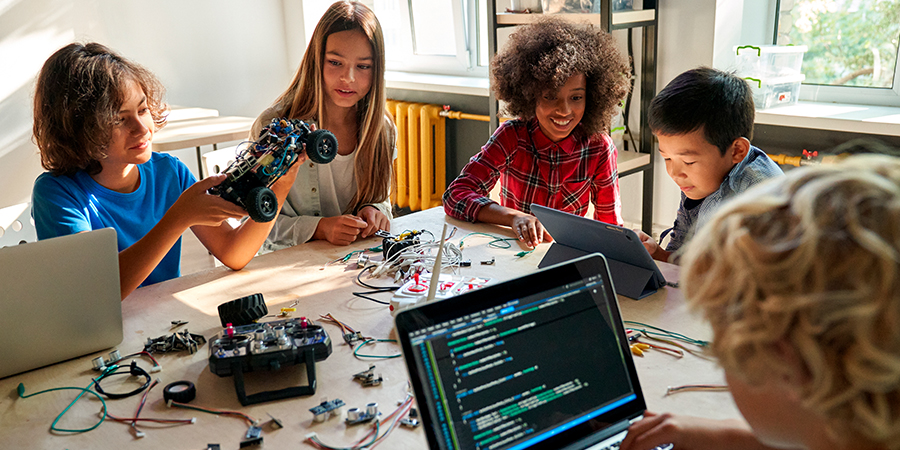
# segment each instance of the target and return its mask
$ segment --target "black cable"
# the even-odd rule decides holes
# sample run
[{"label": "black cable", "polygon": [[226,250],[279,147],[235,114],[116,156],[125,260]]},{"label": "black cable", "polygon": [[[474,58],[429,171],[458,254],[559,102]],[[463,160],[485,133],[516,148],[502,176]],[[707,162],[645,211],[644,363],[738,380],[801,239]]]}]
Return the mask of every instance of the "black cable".
[{"label": "black cable", "polygon": [[358,273],[357,278],[358,283],[363,286],[373,290],[375,292],[365,292],[365,294],[379,292],[389,292],[397,290],[400,287],[394,286],[376,286],[370,285],[366,283],[361,280],[361,275],[366,271],[372,268],[376,267],[376,265],[371,265],[364,268]]},{"label": "black cable", "polygon": [[353,292],[353,295],[373,302],[384,305],[390,305],[390,302],[386,302],[369,297],[365,294],[379,293],[384,292],[388,292],[386,291],[370,291],[366,292]]},{"label": "black cable", "polygon": [[[151,376],[133,360],[129,366],[117,366],[110,371],[106,371],[100,376],[94,380],[95,390],[100,394],[110,399],[120,399],[129,397],[140,393],[149,387],[151,383]],[[124,393],[108,393],[103,390],[100,382],[108,377],[117,375],[141,376],[146,379],[145,383],[132,391]],[[118,370],[128,368],[128,372]]]}]

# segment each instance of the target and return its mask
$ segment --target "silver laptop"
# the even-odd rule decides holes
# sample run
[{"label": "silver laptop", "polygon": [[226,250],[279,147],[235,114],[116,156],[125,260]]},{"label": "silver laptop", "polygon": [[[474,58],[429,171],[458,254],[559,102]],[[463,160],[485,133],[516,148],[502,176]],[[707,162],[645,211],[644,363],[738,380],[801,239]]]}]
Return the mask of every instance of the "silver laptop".
[{"label": "silver laptop", "polygon": [[430,449],[488,449],[492,450],[617,448],[629,424],[643,416],[645,404],[604,256],[596,253],[543,269],[527,276],[400,312],[396,317],[396,326]]},{"label": "silver laptop", "polygon": [[0,361],[0,378],[116,346],[123,340],[123,331],[116,231],[111,228],[98,230],[13,246],[0,248]]}]

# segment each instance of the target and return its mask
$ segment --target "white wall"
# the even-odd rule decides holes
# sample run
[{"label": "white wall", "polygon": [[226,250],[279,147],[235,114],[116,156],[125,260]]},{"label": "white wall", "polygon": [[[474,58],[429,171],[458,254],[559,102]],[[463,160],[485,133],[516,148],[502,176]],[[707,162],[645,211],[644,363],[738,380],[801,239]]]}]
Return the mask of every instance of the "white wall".
[{"label": "white wall", "polygon": [[299,63],[295,45],[287,46],[286,26],[292,27],[291,40],[303,35],[302,18],[286,16],[302,13],[302,7],[289,0],[164,0],[152,1],[88,0],[0,0],[0,149],[0,209],[29,201],[33,181],[42,171],[36,149],[31,140],[33,88],[35,78],[46,58],[59,48],[73,41],[99,41],[153,71],[168,89],[167,101],[172,104],[219,109],[221,115],[255,116],[271,103],[286,86],[297,64],[288,62],[289,58]]}]

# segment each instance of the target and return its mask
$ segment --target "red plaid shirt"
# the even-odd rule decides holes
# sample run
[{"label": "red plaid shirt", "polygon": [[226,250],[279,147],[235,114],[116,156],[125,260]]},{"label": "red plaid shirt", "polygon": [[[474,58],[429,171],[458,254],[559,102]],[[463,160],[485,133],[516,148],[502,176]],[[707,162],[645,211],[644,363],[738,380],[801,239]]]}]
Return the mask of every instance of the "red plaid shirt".
[{"label": "red plaid shirt", "polygon": [[527,122],[517,119],[505,122],[498,128],[479,153],[472,157],[461,173],[450,185],[442,197],[445,213],[457,219],[475,222],[481,207],[494,202],[487,197],[497,180],[501,178],[501,205],[529,214],[532,202],[584,217],[590,201],[595,206],[594,219],[612,224],[623,225],[617,175],[617,150],[607,133],[584,137],[579,128],[564,140],[554,143],[543,134],[536,118]]}]

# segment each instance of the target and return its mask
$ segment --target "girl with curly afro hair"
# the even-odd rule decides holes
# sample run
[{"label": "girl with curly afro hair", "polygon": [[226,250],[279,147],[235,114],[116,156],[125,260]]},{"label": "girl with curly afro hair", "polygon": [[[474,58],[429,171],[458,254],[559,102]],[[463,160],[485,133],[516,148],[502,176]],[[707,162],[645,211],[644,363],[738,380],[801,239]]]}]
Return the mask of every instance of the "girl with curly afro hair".
[{"label": "girl with curly afro hair", "polygon": [[[622,224],[616,165],[617,151],[608,133],[611,121],[629,90],[631,77],[627,61],[616,49],[611,35],[589,24],[573,23],[556,18],[544,18],[535,23],[521,27],[511,35],[508,43],[492,62],[492,85],[498,98],[505,102],[504,114],[515,117],[500,126],[478,154],[474,156],[448,188],[443,197],[444,208],[448,215],[461,220],[486,222],[510,226],[520,240],[532,247],[549,238],[539,221],[530,212],[533,203],[584,216],[590,201],[595,207],[594,219],[615,224]],[[499,178],[501,182],[501,205],[491,200],[487,196]]]}]

